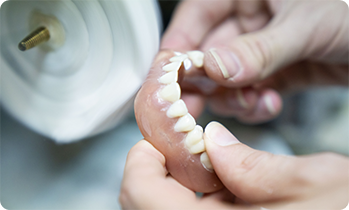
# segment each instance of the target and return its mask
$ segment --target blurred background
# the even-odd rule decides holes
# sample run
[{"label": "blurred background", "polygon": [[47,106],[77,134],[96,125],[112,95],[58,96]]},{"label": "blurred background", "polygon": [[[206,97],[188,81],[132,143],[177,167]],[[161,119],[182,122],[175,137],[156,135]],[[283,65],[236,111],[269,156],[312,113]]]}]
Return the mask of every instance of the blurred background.
[{"label": "blurred background", "polygon": [[[132,112],[128,116],[119,126],[107,132],[70,144],[59,144],[25,127],[1,108],[1,205],[7,209],[120,209],[118,198],[126,157],[130,148],[142,138]],[[284,97],[284,110],[278,118],[270,122],[260,125],[243,125],[233,119],[218,117],[207,111],[198,119],[198,123],[204,127],[210,121],[215,120],[221,122],[241,141],[255,148],[272,152],[276,154],[301,155],[327,151],[335,152],[349,156],[349,95],[348,88],[334,87],[319,87]],[[178,1],[159,1],[163,23],[163,29],[165,30]]]}]

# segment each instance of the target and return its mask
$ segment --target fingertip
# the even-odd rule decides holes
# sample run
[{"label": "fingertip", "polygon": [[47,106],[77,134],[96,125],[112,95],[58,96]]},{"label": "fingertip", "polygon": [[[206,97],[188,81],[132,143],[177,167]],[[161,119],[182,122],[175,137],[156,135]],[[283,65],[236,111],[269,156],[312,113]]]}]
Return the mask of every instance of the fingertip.
[{"label": "fingertip", "polygon": [[264,101],[265,106],[267,110],[271,116],[276,116],[281,112],[282,108],[282,101],[281,97],[275,90],[269,89],[267,90],[265,90],[262,96],[262,100]]},{"label": "fingertip", "polygon": [[265,89],[261,91],[260,91],[257,97],[257,101],[255,104],[255,106],[252,111],[246,114],[242,113],[244,114],[238,116],[238,120],[245,123],[253,124],[266,122],[271,120],[277,117],[280,113],[282,109],[282,99],[279,93],[272,89]]}]

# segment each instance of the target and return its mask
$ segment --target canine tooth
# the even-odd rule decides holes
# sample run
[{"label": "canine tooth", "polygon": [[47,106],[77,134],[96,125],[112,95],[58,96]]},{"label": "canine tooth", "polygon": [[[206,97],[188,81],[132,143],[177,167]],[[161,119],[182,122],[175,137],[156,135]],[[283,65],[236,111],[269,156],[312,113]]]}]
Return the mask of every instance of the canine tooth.
[{"label": "canine tooth", "polygon": [[204,140],[202,140],[200,141],[196,144],[190,147],[189,149],[190,153],[195,154],[197,154],[205,151],[206,149],[205,150],[205,145]]},{"label": "canine tooth", "polygon": [[203,152],[200,156],[200,160],[202,164],[204,167],[205,168],[209,170],[213,170],[213,167],[211,162],[206,152]]},{"label": "canine tooth", "polygon": [[185,59],[183,62],[185,70],[189,70],[191,68],[192,64],[192,63],[189,59]]},{"label": "canine tooth", "polygon": [[187,54],[180,54],[182,55],[177,55],[169,59],[171,60],[168,61],[173,62],[178,61],[182,62],[189,57],[188,56]]},{"label": "canine tooth", "polygon": [[174,130],[177,132],[186,132],[190,131],[194,129],[196,124],[195,120],[189,113],[179,118],[177,122],[174,127]]},{"label": "canine tooth", "polygon": [[170,118],[180,117],[186,115],[188,112],[188,110],[184,101],[180,99],[172,104],[167,111],[167,116]]},{"label": "canine tooth", "polygon": [[172,83],[166,86],[160,91],[160,95],[163,99],[167,101],[174,102],[180,99],[181,91],[179,84],[175,82],[176,83]]},{"label": "canine tooth", "polygon": [[159,82],[163,84],[168,84],[172,83],[177,82],[178,78],[178,72],[176,71],[171,71],[173,72],[169,72],[165,74],[159,78]]},{"label": "canine tooth", "polygon": [[189,148],[194,145],[198,143],[199,142],[203,139],[203,129],[200,125],[196,125],[194,129],[192,131],[188,132],[188,135],[186,136],[185,143],[188,148]]},{"label": "canine tooth", "polygon": [[189,58],[190,59],[191,59],[194,65],[195,66],[199,68],[203,66],[204,53],[200,51],[191,51],[187,52],[187,54]]},{"label": "canine tooth", "polygon": [[175,62],[173,62],[168,64],[164,66],[163,67],[162,69],[167,72],[174,71],[178,71],[182,63],[183,62],[177,61]]}]

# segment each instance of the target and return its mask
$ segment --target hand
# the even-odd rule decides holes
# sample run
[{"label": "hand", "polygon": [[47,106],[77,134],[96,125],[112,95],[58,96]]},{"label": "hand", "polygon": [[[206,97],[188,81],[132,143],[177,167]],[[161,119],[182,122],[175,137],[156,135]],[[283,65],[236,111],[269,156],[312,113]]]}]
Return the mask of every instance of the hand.
[{"label": "hand", "polygon": [[[279,92],[300,90],[310,85],[348,85],[348,51],[349,22],[347,5],[341,1],[254,1],[202,1],[188,0],[181,3],[175,13],[172,21],[162,40],[162,48],[167,48],[181,50],[201,50],[205,52],[204,69],[208,77],[226,89],[222,93],[206,96],[190,93],[184,91],[183,98],[188,101],[189,110],[196,116],[200,113],[197,107],[203,107],[206,102],[215,113],[225,116],[234,116],[242,121],[254,123],[268,120],[276,116],[282,108],[282,102]],[[215,57],[219,56],[222,63],[218,63]],[[223,64],[226,70],[222,70]]]},{"label": "hand", "polygon": [[238,141],[228,130],[218,123],[212,122],[205,128],[205,142],[207,151],[216,173],[227,189],[210,194],[206,194],[198,200],[193,192],[181,185],[168,174],[165,167],[165,157],[144,139],[132,148],[127,158],[120,197],[120,202],[124,209],[250,209],[258,209],[262,207],[270,209],[343,209],[349,202],[349,158],[330,153],[296,157],[276,155],[252,149]]}]

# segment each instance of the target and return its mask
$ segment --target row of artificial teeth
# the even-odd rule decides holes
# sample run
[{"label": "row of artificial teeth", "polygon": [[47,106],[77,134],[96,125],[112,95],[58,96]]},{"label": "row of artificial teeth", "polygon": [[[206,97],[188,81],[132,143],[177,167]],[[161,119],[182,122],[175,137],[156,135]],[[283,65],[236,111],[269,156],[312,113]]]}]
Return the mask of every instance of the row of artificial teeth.
[{"label": "row of artificial teeth", "polygon": [[196,121],[188,112],[188,110],[184,101],[180,99],[181,94],[181,90],[178,81],[178,72],[183,63],[185,70],[190,69],[192,63],[198,68],[202,67],[203,65],[204,54],[200,51],[190,51],[185,54],[177,53],[175,54],[177,55],[169,59],[170,63],[166,65],[162,68],[166,73],[159,78],[159,82],[166,85],[160,92],[161,98],[172,103],[166,113],[169,118],[175,118],[180,117],[174,127],[175,132],[188,132],[185,140],[185,144],[188,149],[190,153],[195,154],[201,153],[200,160],[204,167],[209,170],[212,170],[212,165],[207,155],[205,146],[203,138],[203,129],[200,125],[196,125]]}]

